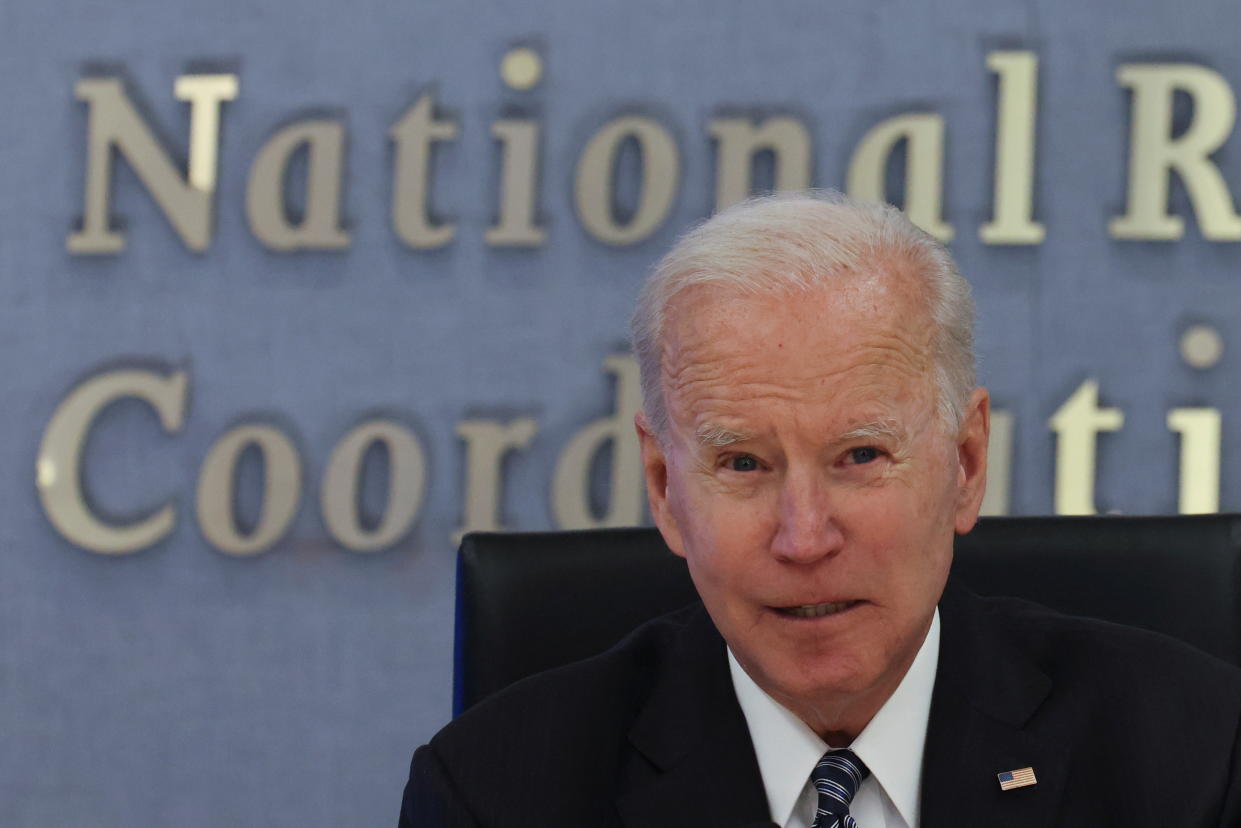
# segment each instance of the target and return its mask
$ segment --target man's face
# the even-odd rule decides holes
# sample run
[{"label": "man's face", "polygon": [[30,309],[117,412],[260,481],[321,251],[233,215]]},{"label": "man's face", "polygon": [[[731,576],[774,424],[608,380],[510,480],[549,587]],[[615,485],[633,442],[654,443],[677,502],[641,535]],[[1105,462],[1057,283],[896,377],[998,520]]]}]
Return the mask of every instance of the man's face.
[{"label": "man's face", "polygon": [[984,482],[988,408],[985,391],[975,390],[960,431],[949,435],[937,416],[931,357],[932,332],[920,287],[898,271],[846,277],[830,288],[766,297],[745,296],[716,286],[689,287],[672,302],[665,327],[662,380],[668,414],[667,433],[657,437],[638,419],[652,513],[672,550],[686,558],[704,605],[741,664],[760,686],[819,731],[855,735],[896,688],[924,639],[950,565],[954,531],[968,531],[977,516]]}]

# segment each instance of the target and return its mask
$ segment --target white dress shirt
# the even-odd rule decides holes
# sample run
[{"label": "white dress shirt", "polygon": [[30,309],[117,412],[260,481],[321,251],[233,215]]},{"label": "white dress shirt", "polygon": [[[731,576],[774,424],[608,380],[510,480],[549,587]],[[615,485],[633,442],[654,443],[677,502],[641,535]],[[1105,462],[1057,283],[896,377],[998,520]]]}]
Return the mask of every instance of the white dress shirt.
[{"label": "white dress shirt", "polygon": [[871,771],[849,808],[859,828],[919,828],[919,808],[922,761],[932,691],[938,666],[940,623],[937,609],[923,644],[898,687],[850,746],[828,745],[801,720],[765,693],[748,675],[728,650],[728,659],[735,691],[748,725],[767,796],[772,821],[784,828],[809,828],[816,812],[817,795],[809,776],[828,747],[849,747]]}]

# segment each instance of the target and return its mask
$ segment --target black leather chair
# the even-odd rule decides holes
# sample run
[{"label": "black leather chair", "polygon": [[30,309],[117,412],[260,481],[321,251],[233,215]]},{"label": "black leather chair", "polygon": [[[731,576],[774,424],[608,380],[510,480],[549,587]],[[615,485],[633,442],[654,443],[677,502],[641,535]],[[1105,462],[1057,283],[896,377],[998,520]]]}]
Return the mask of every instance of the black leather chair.
[{"label": "black leather chair", "polygon": [[[1241,514],[1182,517],[1023,517],[983,519],[971,534],[957,538],[954,572],[968,587],[981,594],[1028,598],[1064,612],[1128,624],[1168,634],[1233,663],[1241,664]],[[602,652],[643,622],[697,600],[684,561],[671,554],[654,528],[532,533],[473,533],[463,539],[458,562],[454,712],[461,712],[488,695],[525,676]]]}]

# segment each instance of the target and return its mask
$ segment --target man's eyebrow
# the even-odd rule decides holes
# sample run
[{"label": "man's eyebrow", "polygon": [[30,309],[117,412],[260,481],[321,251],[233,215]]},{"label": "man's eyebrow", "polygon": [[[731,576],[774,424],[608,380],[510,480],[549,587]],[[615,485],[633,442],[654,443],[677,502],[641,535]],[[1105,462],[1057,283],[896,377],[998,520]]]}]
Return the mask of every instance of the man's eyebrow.
[{"label": "man's eyebrow", "polygon": [[887,438],[899,441],[904,438],[904,432],[893,420],[878,420],[865,423],[846,432],[838,437],[842,441],[870,438],[875,439]]},{"label": "man's eyebrow", "polygon": [[719,448],[751,439],[749,435],[707,423],[699,427],[695,433],[700,444]]}]

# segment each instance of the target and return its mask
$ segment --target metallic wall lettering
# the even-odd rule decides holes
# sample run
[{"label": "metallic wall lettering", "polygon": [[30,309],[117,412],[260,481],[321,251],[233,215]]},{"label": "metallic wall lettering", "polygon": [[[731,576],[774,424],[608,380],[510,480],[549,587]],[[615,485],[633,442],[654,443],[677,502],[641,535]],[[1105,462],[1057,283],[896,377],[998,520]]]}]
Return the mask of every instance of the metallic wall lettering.
[{"label": "metallic wall lettering", "polygon": [[472,531],[499,531],[504,529],[500,516],[502,483],[501,472],[505,457],[512,451],[527,447],[537,431],[537,424],[532,418],[521,418],[505,423],[488,420],[469,420],[458,423],[454,431],[466,442],[466,471],[465,478],[464,517],[461,527],[453,534],[452,543],[459,544],[464,533]]},{"label": "metallic wall lettering", "polygon": [[809,186],[886,195],[949,243],[978,303],[979,380],[993,392],[984,514],[1241,511],[1241,236],[1241,121],[1234,114],[1241,59],[1232,53],[1241,4],[1008,3],[904,4],[528,4],[518,13],[491,3],[268,4],[250,13],[197,3],[16,3],[0,6],[11,92],[0,155],[9,197],[0,240],[8,363],[6,541],[0,562],[0,721],[9,750],[0,752],[0,825],[391,824],[402,764],[450,716],[455,551],[463,533],[650,523],[632,417],[640,397],[624,325],[643,275],[683,231],[738,198]]},{"label": "metallic wall lettering", "polygon": [[760,125],[747,118],[718,118],[708,123],[708,133],[717,140],[716,211],[750,197],[753,191],[752,170],[755,153],[768,149],[773,153],[775,164],[774,189],[779,190],[800,190],[809,187],[811,182],[811,139],[803,123],[788,117],[769,118]]},{"label": "metallic wall lettering", "polygon": [[[1189,63],[1128,63],[1117,68],[1117,82],[1131,91],[1132,105],[1126,212],[1108,223],[1111,238],[1130,240],[1177,240],[1184,234],[1184,219],[1169,212],[1169,184],[1174,173],[1183,181],[1206,240],[1241,241],[1241,222],[1225,180],[1211,157],[1232,134],[1236,102],[1227,80],[1211,68]],[[221,106],[239,95],[237,75],[182,75],[173,83],[176,98],[191,103],[188,172],[183,176],[116,78],[83,78],[74,86],[77,97],[88,104],[87,168],[82,229],[67,236],[67,249],[73,254],[118,254],[125,246],[124,234],[109,224],[113,149],[129,163],[188,249],[201,252],[209,249],[219,160]],[[350,236],[340,222],[346,134],[344,125],[331,119],[290,124],[273,135],[254,157],[246,190],[246,211],[252,234],[273,250],[335,250],[350,246]],[[663,225],[679,193],[681,154],[669,130],[649,116],[623,115],[606,122],[583,146],[574,171],[573,202],[581,227],[596,240],[619,246],[638,244]],[[1034,245],[1045,240],[1045,227],[1033,218],[1039,59],[1033,51],[1004,50],[988,53],[985,67],[996,76],[995,162],[991,216],[977,231],[987,245]],[[945,121],[937,112],[910,112],[874,124],[854,148],[845,177],[845,190],[861,198],[884,199],[886,163],[898,145],[906,148],[904,208],[914,222],[945,242],[954,238],[954,227],[943,218]],[[435,144],[458,140],[459,122],[437,115],[434,94],[424,91],[388,131],[393,144],[391,221],[396,237],[413,250],[439,249],[456,239],[456,222],[436,218],[431,205]],[[717,146],[714,188],[716,210],[750,195],[755,155],[772,153],[775,189],[800,189],[813,184],[813,140],[802,121],[787,117],[717,117],[705,129]],[[539,247],[548,241],[539,219],[542,125],[533,117],[501,117],[489,125],[499,153],[496,220],[481,235],[488,246]],[[532,48],[516,47],[504,55],[499,73],[507,88],[523,93],[543,81],[543,59]],[[641,157],[637,205],[628,218],[618,218],[614,181],[618,153],[632,142]],[[292,220],[284,196],[289,160],[302,147],[309,155],[304,211]],[[1193,100],[1193,117],[1183,134],[1173,135],[1173,96],[1181,92]]]},{"label": "metallic wall lettering", "polygon": [[888,157],[900,142],[906,142],[905,192],[902,207],[912,221],[928,233],[945,242],[955,237],[953,227],[942,220],[944,122],[942,116],[928,113],[914,113],[890,118],[873,127],[858,144],[848,168],[846,189],[851,196],[874,201],[886,201],[884,173]]},{"label": "metallic wall lettering", "polygon": [[[200,530],[211,545],[221,552],[236,556],[253,556],[269,550],[286,532],[296,512],[301,496],[301,461],[291,441],[275,427],[264,424],[244,424],[230,430],[219,438],[207,453],[201,468],[197,488],[196,514]],[[258,523],[248,534],[240,531],[235,518],[235,471],[243,453],[249,446],[257,447],[262,458],[264,484]]]},{"label": "metallic wall lettering", "polygon": [[521,91],[529,90],[540,82],[543,72],[542,60],[538,52],[528,47],[516,47],[507,52],[501,61],[499,73],[502,80],[508,87]]},{"label": "metallic wall lettering", "polygon": [[[256,156],[250,172],[246,202],[247,215],[252,233],[267,246],[277,250],[330,250],[348,247],[350,238],[340,225],[340,204],[343,171],[345,131],[341,123],[329,120],[314,120],[296,123],[282,129],[269,139]],[[291,221],[284,194],[289,161],[296,150],[305,145],[309,155],[304,211],[300,221]]]},{"label": "metallic wall lettering", "polygon": [[[345,548],[357,552],[371,552],[387,548],[398,542],[413,526],[422,503],[426,481],[426,462],[420,443],[410,430],[394,422],[377,420],[362,424],[349,432],[332,451],[321,487],[320,503],[323,519],[332,537]],[[376,528],[365,529],[358,511],[358,484],[365,454],[374,443],[382,444],[386,451],[389,465],[387,505]]]},{"label": "metallic wall lettering", "polygon": [[201,253],[210,246],[213,199],[216,184],[219,135],[219,113],[222,102],[237,98],[239,83],[236,75],[187,75],[178,78],[173,89],[178,100],[191,102],[188,180],[180,175],[173,162],[127,96],[120,80],[113,78],[86,78],[75,85],[76,98],[88,103],[88,154],[82,231],[70,233],[65,245],[74,254],[112,254],[124,249],[125,237],[120,231],[111,229],[109,218],[113,148],[126,159],[188,248]]},{"label": "metallic wall lettering", "polygon": [[[1175,171],[1185,185],[1205,238],[1217,241],[1241,241],[1241,217],[1236,213],[1226,182],[1209,156],[1221,147],[1233,130],[1237,101],[1228,83],[1217,71],[1191,64],[1123,64],[1116,72],[1118,83],[1132,90],[1132,103],[1128,193],[1126,214],[1109,222],[1111,237],[1122,239],[1176,240],[1184,234],[1184,219],[1168,214],[1169,177]],[[1180,136],[1173,138],[1173,97],[1176,92],[1186,93],[1193,101],[1193,119]]]},{"label": "metallic wall lettering", "polygon": [[[84,549],[113,555],[133,552],[159,542],[176,528],[175,503],[165,503],[148,517],[124,526],[107,523],[91,511],[81,484],[81,450],[94,420],[111,402],[132,396],[154,407],[167,434],[179,434],[185,421],[188,378],[185,372],[161,373],[129,369],[106,371],[75,386],[54,411],[41,440],[36,469],[37,488],[46,517],[60,535]],[[370,420],[352,429],[333,447],[323,473],[318,502],[324,527],[343,550],[374,552],[398,546],[416,523],[428,488],[426,453],[414,432],[392,420]],[[242,423],[221,436],[208,450],[198,476],[196,517],[202,534],[216,549],[238,557],[269,551],[287,533],[301,500],[303,462],[290,438],[270,424]],[[614,411],[581,427],[565,445],[550,477],[550,507],[559,528],[591,528],[640,524],[645,519],[642,462],[632,423],[641,401],[637,364],[629,354],[612,354],[602,364],[615,381]],[[1098,434],[1122,429],[1126,415],[1118,408],[1100,408],[1098,381],[1087,378],[1075,390],[1048,421],[1056,439],[1053,500],[1056,514],[1093,514]],[[465,446],[462,521],[449,540],[455,546],[466,531],[502,531],[506,457],[529,447],[540,426],[532,417],[509,420],[467,419],[454,427]],[[1172,408],[1166,418],[1168,430],[1180,436],[1179,513],[1214,513],[1219,507],[1222,416],[1217,408]],[[1015,421],[1012,411],[992,410],[988,481],[983,514],[999,515],[1010,513]],[[236,467],[249,446],[258,448],[265,472],[257,525],[246,532],[237,527]],[[386,504],[375,526],[365,526],[358,500],[365,454],[377,442],[386,450],[389,468]],[[610,473],[602,491],[592,491],[601,461]]]},{"label": "metallic wall lettering", "polygon": [[1178,344],[1178,351],[1185,364],[1199,371],[1206,371],[1218,364],[1224,354],[1224,342],[1219,332],[1214,326],[1207,324],[1195,324],[1190,326],[1183,332]]},{"label": "metallic wall lettering", "polygon": [[184,371],[175,371],[165,376],[151,371],[117,370],[100,374],[76,386],[56,408],[45,430],[39,447],[36,471],[37,488],[44,512],[52,526],[66,539],[87,550],[107,554],[127,554],[155,544],[171,532],[175,523],[175,509],[171,503],[165,503],[144,519],[121,525],[107,523],[92,512],[82,488],[81,452],[91,427],[100,412],[110,404],[124,398],[138,398],[155,409],[165,433],[178,433],[184,421],[188,378]]},{"label": "metallic wall lettering", "polygon": [[[636,525],[643,521],[645,492],[639,445],[633,425],[634,418],[641,405],[641,390],[636,360],[630,355],[612,355],[604,359],[604,365],[616,378],[615,413],[592,422],[577,433],[567,444],[556,465],[552,485],[552,506],[557,525],[564,529],[591,528]],[[611,478],[608,490],[610,502],[603,515],[596,515],[591,507],[591,471],[598,455],[605,447],[611,450]]]},{"label": "metallic wall lettering", "polygon": [[[1210,68],[1190,63],[1125,63],[1115,72],[1118,86],[1129,91],[1132,109],[1125,212],[1107,225],[1113,239],[1174,240],[1184,236],[1184,218],[1170,213],[1169,190],[1174,173],[1183,183],[1205,240],[1241,241],[1241,220],[1214,154],[1229,140],[1235,123],[1235,98],[1226,78]],[[117,253],[126,236],[110,222],[114,155],[125,160],[187,248],[201,253],[211,245],[214,198],[225,162],[220,159],[222,106],[238,97],[239,79],[232,74],[184,74],[173,82],[174,97],[189,104],[189,136],[185,174],[117,78],[83,77],[74,87],[87,112],[85,193],[82,226],[65,241],[73,254]],[[106,372],[74,388],[51,416],[40,447],[37,480],[40,500],[50,523],[69,541],[94,551],[119,555],[152,545],[176,529],[175,503],[169,501],[141,520],[118,526],[92,511],[81,480],[82,445],[98,412],[112,400],[134,396],[156,408],[166,432],[178,433],[185,415],[186,374],[127,370]],[[265,246],[281,251],[342,249],[352,241],[342,221],[347,133],[342,120],[304,120],[276,131],[255,153],[246,184],[245,209],[251,231]],[[664,226],[679,195],[682,158],[672,130],[649,116],[629,114],[609,119],[581,145],[572,180],[572,206],[584,232],[598,241],[619,246],[639,244]],[[318,495],[327,532],[346,550],[373,551],[397,545],[415,525],[428,485],[425,452],[413,433],[393,422],[373,421],[354,429],[332,450]],[[229,555],[253,555],[271,548],[290,527],[300,503],[302,461],[289,438],[267,424],[241,424],[213,445],[200,470],[196,512],[204,537]],[[582,428],[567,441],[552,471],[549,495],[553,519],[561,527],[613,526],[643,521],[642,473],[630,421],[639,404],[636,368],[628,355],[613,354],[603,364],[615,381],[614,411]],[[536,248],[549,242],[541,220],[544,126],[523,94],[544,82],[544,61],[536,50],[521,45],[504,53],[499,73],[513,104],[471,139],[490,142],[498,171],[492,220],[469,224],[487,246]],[[1033,50],[1000,50],[986,55],[986,68],[995,78],[995,167],[989,220],[977,227],[982,244],[1035,245],[1045,241],[1046,228],[1035,216],[1040,63]],[[955,233],[944,212],[945,118],[935,112],[907,112],[874,124],[853,149],[844,179],[851,194],[881,199],[889,188],[884,174],[894,150],[905,147],[904,208],[916,223],[945,241]],[[404,247],[420,251],[446,247],[458,238],[458,223],[433,209],[435,156],[464,132],[457,118],[439,112],[433,92],[424,90],[393,124],[391,230]],[[756,156],[769,152],[775,189],[799,189],[814,183],[814,140],[803,121],[792,116],[716,115],[705,123],[704,135],[715,143],[714,204],[719,209],[752,193]],[[1123,411],[1100,407],[1096,380],[1086,379],[1048,422],[1056,438],[1053,508],[1060,514],[1094,514],[1097,435],[1123,427]],[[540,426],[530,417],[505,422],[471,418],[455,425],[464,446],[464,501],[454,539],[469,530],[503,528],[505,458],[529,447]],[[1219,509],[1222,416],[1215,408],[1185,407],[1167,412],[1167,428],[1180,439],[1180,512],[1207,512]],[[993,411],[991,482],[982,511],[1002,515],[1010,510],[1015,423],[1012,412]],[[259,526],[247,533],[237,529],[233,470],[248,445],[257,445],[264,459],[265,483]],[[377,526],[366,525],[356,503],[363,456],[378,441],[392,464],[387,505]],[[1215,328],[1201,324],[1185,330],[1179,344],[1184,361],[1197,371],[1209,370],[1222,359],[1223,342]],[[287,204],[291,158],[305,151],[305,205]],[[1173,123],[1175,95],[1189,98],[1193,115],[1183,129]],[[610,460],[605,504],[591,488],[601,459]],[[618,165],[626,173],[631,148],[639,160],[632,182],[617,183]],[[618,204],[618,191],[635,194],[631,205]]]},{"label": "metallic wall lettering", "polygon": [[[644,116],[624,116],[608,122],[587,142],[577,166],[574,192],[578,216],[587,232],[599,241],[618,246],[636,244],[651,235],[667,217],[676,194],[679,181],[679,153],[674,139],[658,122]],[[614,215],[613,175],[617,156],[623,142],[633,139],[641,150],[642,168],[639,203],[628,223],[620,224]]]},{"label": "metallic wall lettering", "polygon": [[538,157],[539,125],[531,120],[511,119],[498,121],[492,127],[492,134],[502,146],[499,219],[497,224],[485,231],[484,240],[488,245],[534,247],[543,244],[546,239],[546,232],[535,224],[538,181]]},{"label": "metallic wall lettering", "polygon": [[1219,512],[1220,459],[1222,422],[1221,414],[1218,409],[1201,407],[1197,408],[1180,408],[1169,411],[1167,417],[1167,427],[1180,435],[1180,451],[1178,512],[1182,514],[1206,514]]},{"label": "metallic wall lettering", "polygon": [[1087,378],[1053,415],[1049,423],[1056,436],[1054,499],[1054,512],[1059,515],[1090,515],[1096,513],[1095,497],[1096,442],[1098,433],[1119,431],[1124,425],[1124,413],[1118,408],[1100,408],[1098,404],[1098,382]]},{"label": "metallic wall lettering", "polygon": [[432,151],[434,143],[454,140],[459,132],[456,122],[436,119],[434,112],[434,100],[431,93],[424,93],[390,129],[389,135],[395,145],[392,221],[395,232],[404,243],[414,249],[431,249],[448,244],[455,236],[455,224],[448,223],[433,224],[428,213],[432,176]]},{"label": "metallic wall lettering", "polygon": [[996,155],[992,221],[980,227],[979,237],[985,244],[1040,244],[1045,239],[1045,229],[1042,224],[1032,220],[1037,100],[1038,58],[1032,51],[999,51],[988,54],[986,67],[999,76],[996,112]]},{"label": "metallic wall lettering", "polygon": [[235,100],[240,89],[237,75],[186,75],[176,78],[174,85],[174,97],[178,100],[191,102],[188,182],[191,186],[201,191],[212,192],[216,189],[218,173],[218,154],[220,130],[219,117],[222,102]]}]

